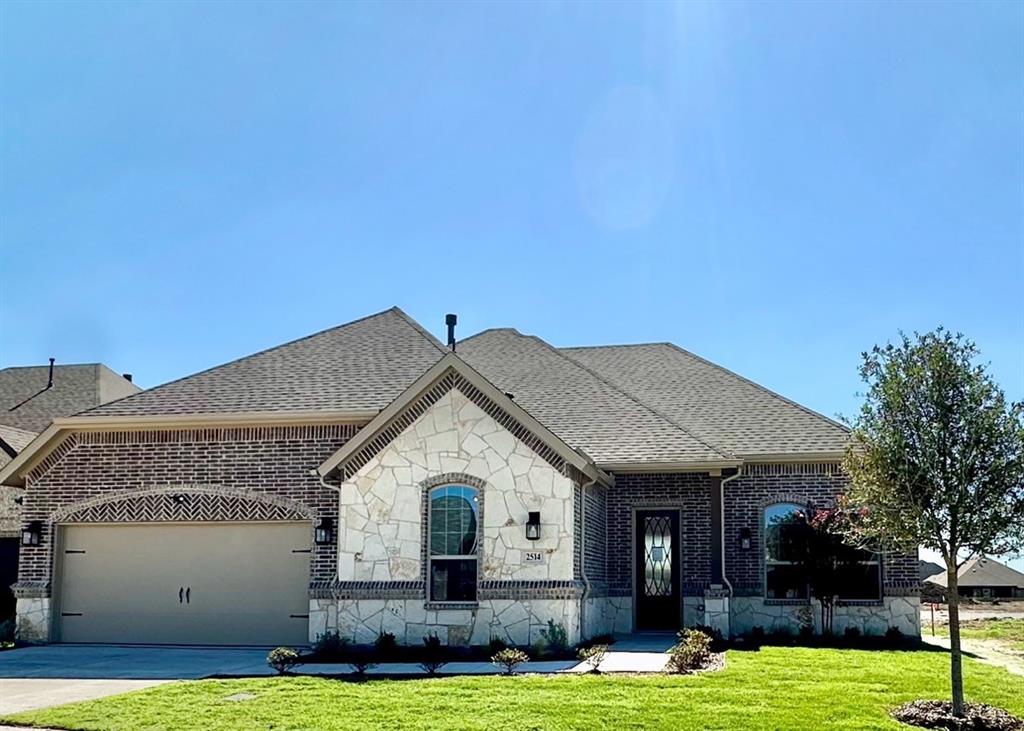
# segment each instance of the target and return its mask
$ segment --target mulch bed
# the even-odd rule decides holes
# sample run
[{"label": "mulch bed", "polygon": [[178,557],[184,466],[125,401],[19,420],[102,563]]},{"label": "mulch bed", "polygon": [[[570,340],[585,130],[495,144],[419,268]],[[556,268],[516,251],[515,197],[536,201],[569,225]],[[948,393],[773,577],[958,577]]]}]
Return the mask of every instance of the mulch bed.
[{"label": "mulch bed", "polygon": [[893,710],[890,715],[897,720],[907,724],[926,728],[945,729],[952,731],[1024,731],[1024,720],[996,707],[983,704],[965,704],[965,717],[961,718],[952,715],[952,705],[951,701],[919,700],[907,703]]}]

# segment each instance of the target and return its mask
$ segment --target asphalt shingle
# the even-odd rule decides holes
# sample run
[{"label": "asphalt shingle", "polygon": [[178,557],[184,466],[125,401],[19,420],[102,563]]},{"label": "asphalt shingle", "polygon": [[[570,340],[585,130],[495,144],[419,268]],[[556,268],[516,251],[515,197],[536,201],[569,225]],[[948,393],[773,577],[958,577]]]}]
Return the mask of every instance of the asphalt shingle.
[{"label": "asphalt shingle", "polygon": [[0,424],[36,432],[42,432],[55,417],[68,416],[109,401],[139,392],[140,388],[101,364],[55,365],[53,387],[46,388],[49,376],[49,365],[41,366],[10,367],[0,370]]}]

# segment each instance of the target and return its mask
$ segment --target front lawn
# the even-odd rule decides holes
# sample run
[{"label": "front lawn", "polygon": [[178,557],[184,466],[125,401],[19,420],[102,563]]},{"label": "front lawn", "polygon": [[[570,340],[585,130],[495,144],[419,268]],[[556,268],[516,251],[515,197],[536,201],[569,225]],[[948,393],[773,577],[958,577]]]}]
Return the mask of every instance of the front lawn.
[{"label": "front lawn", "polygon": [[[414,680],[381,680],[358,683],[306,677],[193,681],[168,685],[121,696],[17,715],[7,721],[73,729],[189,730],[264,729],[284,730],[425,729],[650,729],[823,729],[908,728],[889,720],[886,709],[915,698],[946,698],[949,691],[947,654],[933,651],[901,652],[766,647],[756,652],[729,651],[725,671],[695,676],[579,676],[461,677]],[[1004,670],[965,659],[966,692],[970,700],[1002,706],[1019,715],[1024,713],[1024,677],[1012,676]],[[238,694],[253,694],[249,700],[227,700]]]},{"label": "front lawn", "polygon": [[[1007,644],[1014,649],[1024,651],[1024,618],[987,618],[981,619],[962,620],[960,624],[962,639],[973,639],[996,640]],[[936,633],[948,637],[949,631],[948,625],[944,624],[936,627]]]}]

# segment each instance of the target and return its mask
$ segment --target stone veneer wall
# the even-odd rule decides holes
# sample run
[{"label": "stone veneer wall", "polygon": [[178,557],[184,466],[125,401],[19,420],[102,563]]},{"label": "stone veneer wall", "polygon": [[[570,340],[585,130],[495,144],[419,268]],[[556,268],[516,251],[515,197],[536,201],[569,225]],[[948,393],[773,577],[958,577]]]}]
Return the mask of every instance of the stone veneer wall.
[{"label": "stone veneer wall", "polygon": [[[458,389],[450,389],[340,486],[338,581],[323,587],[311,602],[310,637],[335,629],[355,641],[372,640],[380,631],[392,631],[399,640],[418,644],[425,633],[435,630],[445,643],[486,643],[492,635],[520,645],[535,641],[549,619],[564,625],[573,640],[579,637],[579,600],[582,588],[578,582],[575,533],[577,485],[505,428]],[[436,485],[462,483],[481,489],[479,508],[481,537],[478,580],[478,602],[453,607],[427,601],[426,532],[427,490]],[[527,541],[524,527],[529,511],[541,512],[542,539]],[[526,552],[542,552],[543,563],[526,563]]]},{"label": "stone veneer wall", "polygon": [[[164,431],[98,432],[73,434],[28,476],[24,493],[23,520],[43,520],[43,534],[40,546],[21,548],[19,579],[15,592],[18,599],[19,633],[24,640],[46,640],[49,635],[49,622],[54,522],[73,517],[76,506],[88,511],[84,519],[123,522],[146,520],[252,520],[275,519],[295,506],[312,518],[337,516],[337,495],[308,474],[356,433],[357,425],[193,429]],[[311,581],[328,581],[336,574],[336,552],[333,546],[312,546]],[[172,492],[190,497],[183,506],[169,506],[166,501]]]}]

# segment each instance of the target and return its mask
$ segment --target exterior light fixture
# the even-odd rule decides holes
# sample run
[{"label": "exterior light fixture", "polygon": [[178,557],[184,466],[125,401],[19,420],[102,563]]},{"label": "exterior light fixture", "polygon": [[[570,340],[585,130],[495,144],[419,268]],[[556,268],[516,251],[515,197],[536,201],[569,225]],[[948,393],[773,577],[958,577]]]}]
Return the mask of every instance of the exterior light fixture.
[{"label": "exterior light fixture", "polygon": [[334,523],[333,518],[325,517],[320,519],[314,530],[314,542],[318,545],[328,545],[333,542],[334,528]]},{"label": "exterior light fixture", "polygon": [[741,550],[748,551],[751,549],[751,530],[745,527],[740,529],[739,536],[739,546]]},{"label": "exterior light fixture", "polygon": [[24,526],[21,536],[21,544],[24,546],[40,546],[42,530],[42,521],[31,521]]},{"label": "exterior light fixture", "polygon": [[539,540],[541,531],[540,516],[540,511],[531,511],[528,515],[528,520],[525,526],[525,535],[528,540]]}]

